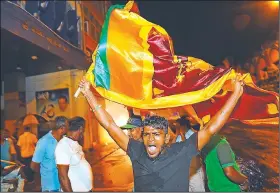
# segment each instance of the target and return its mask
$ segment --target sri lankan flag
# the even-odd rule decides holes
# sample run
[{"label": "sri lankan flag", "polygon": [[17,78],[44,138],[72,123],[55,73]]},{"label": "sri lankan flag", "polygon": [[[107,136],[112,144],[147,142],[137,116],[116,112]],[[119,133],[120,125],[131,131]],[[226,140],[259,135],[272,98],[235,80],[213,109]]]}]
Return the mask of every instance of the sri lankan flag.
[{"label": "sri lankan flag", "polygon": [[[200,59],[189,56],[181,56],[175,55],[171,38],[163,28],[142,18],[135,10],[135,5],[132,0],[125,5],[112,5],[108,11],[102,30],[99,44],[92,57],[93,62],[88,71],[86,76],[98,93],[103,97],[109,100],[131,107],[139,109],[163,109],[191,105],[194,109],[193,113],[200,118],[211,117],[221,108],[232,92],[232,86],[231,81],[236,75],[234,70],[221,67],[214,67]],[[277,105],[279,99],[276,93],[263,90],[255,86],[249,74],[244,75],[246,84],[245,91],[233,113],[231,118],[246,121],[262,122],[266,121],[273,122],[278,115]]]}]

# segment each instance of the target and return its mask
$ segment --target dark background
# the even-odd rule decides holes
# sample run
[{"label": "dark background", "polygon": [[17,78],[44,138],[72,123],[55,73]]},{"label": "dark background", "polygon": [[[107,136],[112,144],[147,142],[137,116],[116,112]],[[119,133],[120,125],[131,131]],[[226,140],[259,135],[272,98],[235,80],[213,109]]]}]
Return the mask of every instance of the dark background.
[{"label": "dark background", "polygon": [[[201,1],[137,1],[141,16],[150,21],[163,27],[173,39],[175,54],[180,55],[184,55],[196,57],[204,60],[214,65],[219,65],[225,56],[233,56],[235,64],[239,63],[243,64],[248,59],[252,58],[254,52],[261,50],[261,45],[267,40],[279,39],[277,32],[279,28],[279,4],[272,1],[249,1],[245,2],[241,1],[211,1],[207,2]],[[246,26],[239,30],[235,26],[245,21],[244,17],[250,18]],[[111,1],[115,4],[125,4],[127,1]],[[237,19],[237,17],[243,15],[243,18]],[[238,22],[234,26],[234,20]]]}]

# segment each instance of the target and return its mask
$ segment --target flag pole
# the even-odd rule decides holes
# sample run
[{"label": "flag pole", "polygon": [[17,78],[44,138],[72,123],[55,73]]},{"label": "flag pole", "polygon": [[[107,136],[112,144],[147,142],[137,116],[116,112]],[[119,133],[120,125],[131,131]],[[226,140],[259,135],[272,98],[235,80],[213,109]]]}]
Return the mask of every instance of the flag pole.
[{"label": "flag pole", "polygon": [[81,92],[81,88],[79,87],[76,91],[74,95],[75,98],[79,98],[78,97]]},{"label": "flag pole", "polygon": [[77,97],[79,96],[81,92],[81,88],[79,86],[74,95],[75,98],[79,98]]},{"label": "flag pole", "polygon": [[16,165],[17,163],[5,160],[0,159],[2,160],[1,161],[2,163],[6,163],[12,165]]}]

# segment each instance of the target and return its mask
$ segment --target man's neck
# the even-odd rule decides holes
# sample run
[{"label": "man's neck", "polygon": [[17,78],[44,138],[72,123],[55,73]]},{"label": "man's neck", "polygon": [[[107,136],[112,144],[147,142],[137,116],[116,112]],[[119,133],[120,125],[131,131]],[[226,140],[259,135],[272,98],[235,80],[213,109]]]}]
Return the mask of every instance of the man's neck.
[{"label": "man's neck", "polygon": [[140,138],[135,141],[143,142],[143,140],[141,136]]},{"label": "man's neck", "polygon": [[63,137],[56,131],[54,130],[53,129],[51,133],[54,138],[58,141]]},{"label": "man's neck", "polygon": [[74,141],[78,141],[74,136],[70,134],[71,135],[68,135],[66,136]]}]

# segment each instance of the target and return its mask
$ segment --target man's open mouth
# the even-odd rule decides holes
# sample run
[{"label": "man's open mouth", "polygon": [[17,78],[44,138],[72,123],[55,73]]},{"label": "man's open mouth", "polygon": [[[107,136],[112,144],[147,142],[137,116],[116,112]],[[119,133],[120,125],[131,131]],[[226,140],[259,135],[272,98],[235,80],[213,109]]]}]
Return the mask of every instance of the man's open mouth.
[{"label": "man's open mouth", "polygon": [[157,147],[154,145],[148,145],[148,148],[147,149],[149,154],[155,154],[157,150]]}]

